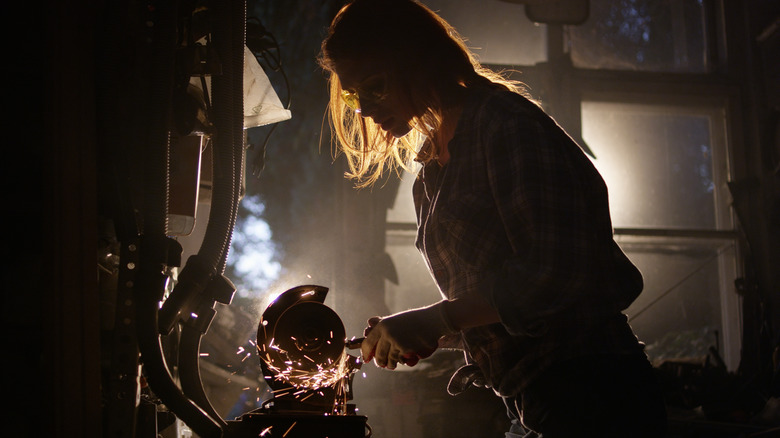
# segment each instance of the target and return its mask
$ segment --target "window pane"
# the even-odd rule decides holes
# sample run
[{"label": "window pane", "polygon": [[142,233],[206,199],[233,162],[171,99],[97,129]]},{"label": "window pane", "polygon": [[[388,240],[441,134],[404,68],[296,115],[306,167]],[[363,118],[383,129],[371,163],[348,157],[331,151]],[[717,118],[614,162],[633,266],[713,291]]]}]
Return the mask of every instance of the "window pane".
[{"label": "window pane", "polygon": [[606,181],[610,191],[610,200],[613,223],[616,227],[638,227],[691,229],[716,229],[718,224],[716,213],[716,185],[721,185],[724,176],[715,171],[714,154],[720,158],[724,155],[714,149],[711,132],[712,118],[709,114],[684,112],[678,108],[635,104],[584,102],[582,106],[583,137],[596,156],[594,163]]},{"label": "window pane", "polygon": [[566,27],[573,64],[583,68],[677,72],[703,72],[707,70],[703,0],[591,0],[590,18],[583,25]]},{"label": "window pane", "polygon": [[461,35],[467,39],[466,43],[479,58],[482,63],[505,65],[531,65],[546,60],[546,26],[533,24],[527,17],[523,5],[497,0],[430,0],[423,3],[435,11],[456,28]]},{"label": "window pane", "polygon": [[737,367],[739,359],[739,319],[732,314],[738,310],[737,296],[733,289],[735,273],[735,245],[733,241],[708,239],[692,240],[661,238],[655,239],[619,236],[618,241],[629,257],[638,267],[643,275],[645,283],[644,291],[626,311],[630,319],[630,323],[640,339],[647,344],[648,355],[654,360],[687,357],[705,357],[711,345],[718,348],[721,355],[730,367]]}]

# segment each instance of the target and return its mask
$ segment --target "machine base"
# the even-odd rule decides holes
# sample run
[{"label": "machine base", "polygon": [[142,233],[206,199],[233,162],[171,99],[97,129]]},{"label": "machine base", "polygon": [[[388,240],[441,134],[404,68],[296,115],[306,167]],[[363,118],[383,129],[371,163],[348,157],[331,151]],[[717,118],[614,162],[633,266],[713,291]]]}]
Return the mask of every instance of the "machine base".
[{"label": "machine base", "polygon": [[367,417],[356,415],[329,415],[302,413],[298,414],[282,413],[255,413],[251,412],[241,416],[237,421],[228,421],[228,427],[232,434],[239,436],[270,438],[365,438],[371,435],[370,428],[367,423]]}]

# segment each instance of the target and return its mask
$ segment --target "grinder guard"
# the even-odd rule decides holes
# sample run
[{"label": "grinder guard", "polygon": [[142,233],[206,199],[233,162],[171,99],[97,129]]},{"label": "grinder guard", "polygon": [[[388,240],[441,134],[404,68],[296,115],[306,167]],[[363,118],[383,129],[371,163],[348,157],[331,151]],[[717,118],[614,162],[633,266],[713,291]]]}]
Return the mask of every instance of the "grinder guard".
[{"label": "grinder guard", "polygon": [[354,374],[361,364],[358,358],[348,355],[344,327],[337,314],[323,304],[328,290],[323,286],[308,285],[292,288],[283,293],[267,307],[258,326],[257,345],[264,377],[274,396],[260,408],[243,415],[236,421],[229,422],[229,429],[239,436],[260,436],[270,438],[366,438],[372,435],[365,416],[356,415],[355,406],[346,402],[352,398],[351,385]]},{"label": "grinder guard", "polygon": [[334,311],[324,304],[328,289],[322,286],[304,285],[287,290],[274,300],[265,310],[258,325],[257,344],[263,374],[274,396],[258,411],[272,413],[308,413],[324,415],[355,415],[355,406],[347,403],[352,397],[351,385],[355,373],[361,364],[359,359],[346,353],[346,336],[342,321]]}]

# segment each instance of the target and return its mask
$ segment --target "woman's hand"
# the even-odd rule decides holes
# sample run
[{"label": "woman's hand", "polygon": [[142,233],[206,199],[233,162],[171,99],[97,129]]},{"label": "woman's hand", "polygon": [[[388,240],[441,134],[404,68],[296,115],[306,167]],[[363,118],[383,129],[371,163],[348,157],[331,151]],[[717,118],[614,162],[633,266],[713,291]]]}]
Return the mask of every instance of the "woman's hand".
[{"label": "woman's hand", "polygon": [[385,317],[374,317],[368,320],[368,326],[364,332],[366,336],[361,345],[361,352],[365,363],[373,359],[376,365],[383,368],[395,369],[398,363],[403,363],[409,366],[413,366],[421,359],[429,357],[437,349],[439,337],[457,332],[450,322],[445,308],[446,300],[430,306],[398,313]]}]

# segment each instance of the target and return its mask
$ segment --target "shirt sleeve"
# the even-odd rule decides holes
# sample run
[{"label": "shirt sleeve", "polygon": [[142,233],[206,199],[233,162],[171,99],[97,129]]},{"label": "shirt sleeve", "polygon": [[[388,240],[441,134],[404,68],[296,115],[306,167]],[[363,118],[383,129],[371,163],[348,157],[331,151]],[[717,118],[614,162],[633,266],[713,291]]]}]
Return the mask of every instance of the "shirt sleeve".
[{"label": "shirt sleeve", "polygon": [[503,227],[512,249],[512,256],[506,259],[490,280],[490,298],[498,310],[504,325],[512,335],[541,336],[563,314],[575,311],[578,306],[599,301],[599,289],[609,264],[612,238],[606,189],[603,180],[579,147],[549,117],[529,104],[513,111],[501,107],[501,113],[487,119],[486,135],[482,137],[489,185]]}]

